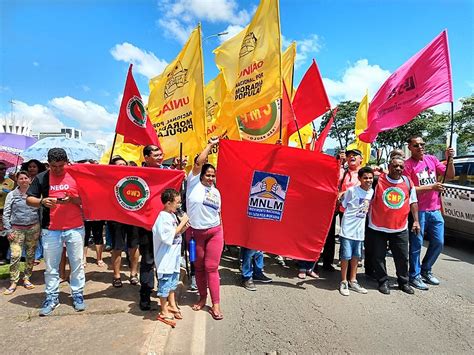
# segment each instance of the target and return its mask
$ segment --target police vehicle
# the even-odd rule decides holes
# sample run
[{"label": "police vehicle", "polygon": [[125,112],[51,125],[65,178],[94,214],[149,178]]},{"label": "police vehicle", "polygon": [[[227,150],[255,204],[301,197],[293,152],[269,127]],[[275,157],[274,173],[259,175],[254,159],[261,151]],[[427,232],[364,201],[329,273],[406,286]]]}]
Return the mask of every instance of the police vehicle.
[{"label": "police vehicle", "polygon": [[454,158],[455,176],[453,180],[446,180],[445,185],[445,190],[442,194],[443,213],[445,220],[445,228],[448,234],[474,240],[474,155],[468,155]]}]

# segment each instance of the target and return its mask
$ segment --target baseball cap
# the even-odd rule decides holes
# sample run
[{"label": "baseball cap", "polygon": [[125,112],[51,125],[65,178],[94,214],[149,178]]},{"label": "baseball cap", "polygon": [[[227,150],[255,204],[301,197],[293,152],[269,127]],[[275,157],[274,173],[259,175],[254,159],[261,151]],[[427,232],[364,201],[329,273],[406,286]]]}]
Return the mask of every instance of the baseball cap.
[{"label": "baseball cap", "polygon": [[362,152],[360,150],[356,149],[349,149],[351,150],[346,150],[345,154],[348,155],[351,153],[355,155],[358,155],[362,156]]}]

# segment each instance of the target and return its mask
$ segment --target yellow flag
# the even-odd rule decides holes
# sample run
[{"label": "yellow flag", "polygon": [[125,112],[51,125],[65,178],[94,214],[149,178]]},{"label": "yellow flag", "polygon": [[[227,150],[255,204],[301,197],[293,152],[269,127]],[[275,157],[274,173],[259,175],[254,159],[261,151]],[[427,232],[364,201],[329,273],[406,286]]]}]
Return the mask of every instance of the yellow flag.
[{"label": "yellow flag", "polygon": [[[362,152],[363,157],[362,166],[368,165],[367,164],[370,159],[371,144],[360,141],[358,137],[367,127],[368,107],[369,109],[368,96],[368,91],[361,101],[356,115],[355,128],[356,141],[352,145],[347,148],[350,149],[354,149],[354,147]],[[348,148],[352,146],[352,148]]]},{"label": "yellow flag", "polygon": [[[118,134],[117,135],[113,152],[113,155],[119,155],[127,161],[134,161],[139,167],[144,160],[143,153],[143,146],[139,146],[127,143],[124,143],[124,139],[122,135]],[[108,149],[103,155],[100,160],[100,164],[109,164],[110,159],[111,149]]]},{"label": "yellow flag", "polygon": [[[313,130],[312,124],[310,123],[299,129],[299,131],[301,136],[301,140],[303,144],[303,148],[304,150],[307,143],[308,143],[312,136]],[[291,145],[301,148],[300,140],[299,139],[298,132],[295,132],[290,136],[289,141],[293,143]]]},{"label": "yellow flag", "polygon": [[[226,94],[226,88],[222,73],[219,73],[217,77],[210,81],[205,88],[205,101],[206,123],[206,136],[208,140],[212,136],[220,136],[223,134],[222,130],[217,128],[217,119],[220,113]],[[214,146],[208,156],[208,162],[216,166],[217,161],[218,147]]]},{"label": "yellow flag", "polygon": [[296,42],[292,42],[282,55],[282,77],[286,87],[288,91],[289,97],[292,99],[294,95],[293,84],[293,79],[294,67],[296,56]]},{"label": "yellow flag", "polygon": [[229,100],[232,104],[233,116],[241,115],[264,106],[280,98],[282,93],[281,80],[281,42],[278,0],[261,0],[254,17],[248,26],[238,34],[225,42],[219,47],[214,50],[216,64],[223,73],[227,89],[230,94]]},{"label": "yellow flag", "polygon": [[190,155],[195,152],[200,152],[203,148],[206,140],[204,100],[203,65],[201,37],[201,29],[200,24],[191,34],[187,42],[179,54],[167,67],[162,74],[150,80],[150,95],[148,105],[149,116],[156,130],[166,159],[179,156],[179,145],[183,143],[183,155]]}]

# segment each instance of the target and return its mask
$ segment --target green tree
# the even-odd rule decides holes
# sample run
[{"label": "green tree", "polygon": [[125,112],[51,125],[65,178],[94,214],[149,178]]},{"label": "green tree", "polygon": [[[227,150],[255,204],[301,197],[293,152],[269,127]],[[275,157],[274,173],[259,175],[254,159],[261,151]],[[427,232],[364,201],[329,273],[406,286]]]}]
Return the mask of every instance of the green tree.
[{"label": "green tree", "polygon": [[461,109],[454,114],[454,130],[458,135],[458,148],[457,155],[467,154],[468,148],[474,144],[474,95],[470,95],[472,96],[462,99],[461,100],[462,105]]},{"label": "green tree", "polygon": [[[351,101],[344,101],[338,104],[338,109],[337,114],[334,121],[335,121],[330,131],[329,136],[334,139],[336,139],[339,145],[341,144],[340,141],[342,141],[343,147],[341,148],[345,148],[351,143],[355,140],[355,117],[359,106],[359,102]],[[330,111],[322,117],[322,121],[319,130],[318,135],[323,130],[329,120],[331,116]]]}]

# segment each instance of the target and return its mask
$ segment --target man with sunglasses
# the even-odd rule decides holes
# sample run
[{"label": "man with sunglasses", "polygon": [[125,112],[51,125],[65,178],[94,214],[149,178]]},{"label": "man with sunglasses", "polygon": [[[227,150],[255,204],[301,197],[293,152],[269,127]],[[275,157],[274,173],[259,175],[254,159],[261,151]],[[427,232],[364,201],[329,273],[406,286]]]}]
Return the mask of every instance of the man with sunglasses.
[{"label": "man with sunglasses", "polygon": [[[453,148],[448,148],[446,151],[447,166],[439,161],[435,156],[431,155],[425,154],[425,143],[422,137],[418,136],[414,136],[407,139],[408,147],[411,153],[411,157],[406,160],[404,175],[410,177],[415,184],[418,200],[420,233],[410,232],[409,239],[409,270],[410,284],[414,287],[421,290],[429,290],[425,282],[432,285],[439,285],[439,281],[432,273],[432,268],[441,252],[444,244],[444,221],[441,211],[441,199],[440,194],[444,189],[443,185],[439,180],[446,174],[447,179],[453,178],[455,174],[453,160],[454,152]],[[421,262],[421,250],[423,243],[423,239],[425,232],[429,243],[425,256]]]}]

